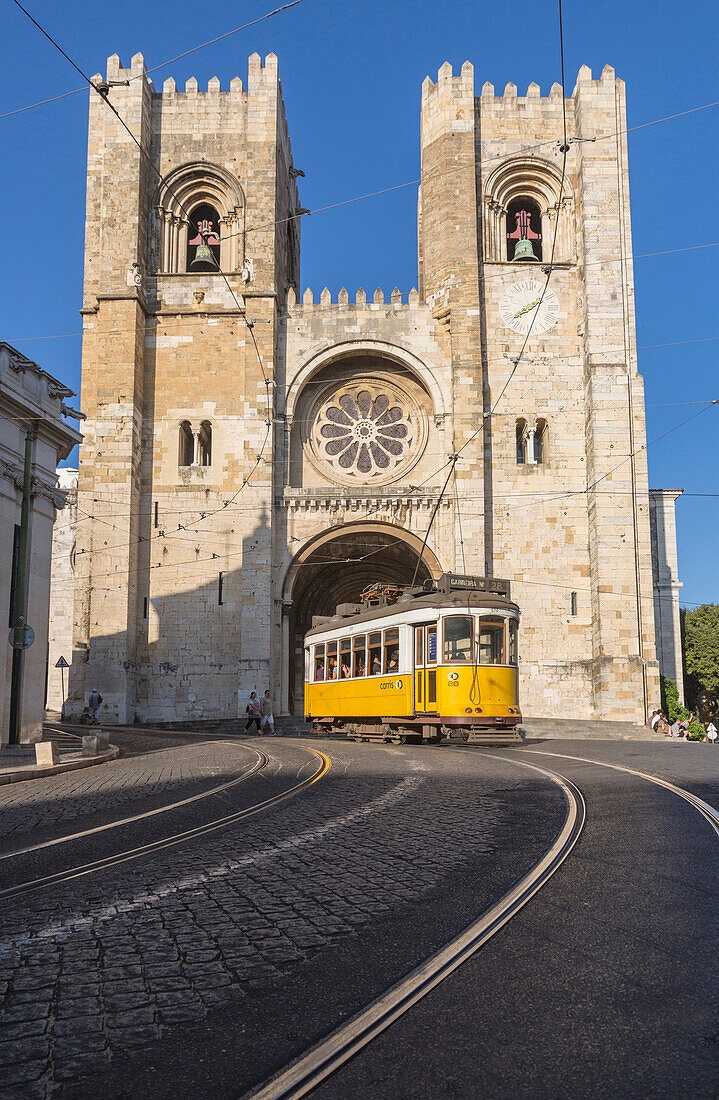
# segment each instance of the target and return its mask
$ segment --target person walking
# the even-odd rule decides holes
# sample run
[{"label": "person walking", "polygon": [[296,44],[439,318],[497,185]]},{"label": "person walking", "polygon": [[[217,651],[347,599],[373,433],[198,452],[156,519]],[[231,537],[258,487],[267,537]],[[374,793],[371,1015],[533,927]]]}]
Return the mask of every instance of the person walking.
[{"label": "person walking", "polygon": [[99,713],[103,698],[101,694],[96,689],[92,689],[88,699],[88,712],[90,723],[96,725],[98,721]]},{"label": "person walking", "polygon": [[248,717],[247,724],[245,728],[245,732],[249,731],[250,727],[254,724],[259,735],[261,732],[261,710],[260,703],[257,697],[256,691],[252,691],[247,704],[246,711]]},{"label": "person walking", "polygon": [[274,734],[274,719],[272,711],[272,701],[269,688],[265,692],[260,704],[261,714],[260,730],[270,736]]}]

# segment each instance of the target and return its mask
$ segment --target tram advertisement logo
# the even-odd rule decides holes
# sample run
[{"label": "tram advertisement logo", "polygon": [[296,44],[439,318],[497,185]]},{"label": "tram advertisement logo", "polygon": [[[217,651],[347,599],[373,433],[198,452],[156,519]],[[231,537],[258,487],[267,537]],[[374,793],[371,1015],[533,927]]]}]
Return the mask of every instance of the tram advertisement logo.
[{"label": "tram advertisement logo", "polygon": [[379,686],[381,690],[390,690],[394,688],[401,689],[403,685],[403,681],[399,678],[396,682],[392,680],[381,682]]}]

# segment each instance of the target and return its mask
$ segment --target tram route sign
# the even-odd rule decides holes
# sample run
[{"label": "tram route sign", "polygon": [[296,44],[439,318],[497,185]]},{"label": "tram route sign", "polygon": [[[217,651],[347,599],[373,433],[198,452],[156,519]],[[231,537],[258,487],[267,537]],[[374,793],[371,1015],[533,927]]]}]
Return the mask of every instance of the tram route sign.
[{"label": "tram route sign", "polygon": [[510,581],[498,578],[476,576],[451,573],[444,573],[437,583],[438,589],[448,595],[451,591],[461,590],[494,593],[510,597]]}]

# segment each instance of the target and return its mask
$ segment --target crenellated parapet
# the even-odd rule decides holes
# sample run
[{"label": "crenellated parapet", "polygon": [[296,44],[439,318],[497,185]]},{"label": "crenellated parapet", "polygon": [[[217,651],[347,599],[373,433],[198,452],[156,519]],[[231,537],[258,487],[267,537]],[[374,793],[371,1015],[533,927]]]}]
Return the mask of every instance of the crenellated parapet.
[{"label": "crenellated parapet", "polygon": [[418,290],[413,287],[409,292],[404,294],[396,286],[386,300],[382,288],[377,288],[369,300],[365,290],[360,287],[356,292],[354,302],[350,302],[346,288],[342,287],[337,296],[337,300],[333,302],[330,290],[325,286],[316,302],[312,288],[306,288],[299,302],[294,287],[289,287],[286,298],[286,309],[293,314],[303,310],[308,312],[325,310],[333,306],[338,310],[357,308],[375,310],[382,308],[397,309],[417,308],[421,304]]}]

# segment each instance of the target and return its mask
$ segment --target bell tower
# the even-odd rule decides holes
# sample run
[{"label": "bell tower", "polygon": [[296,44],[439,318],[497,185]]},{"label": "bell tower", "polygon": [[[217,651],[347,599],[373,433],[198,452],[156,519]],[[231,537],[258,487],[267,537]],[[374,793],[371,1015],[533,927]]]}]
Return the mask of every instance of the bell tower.
[{"label": "bell tower", "polygon": [[246,86],[236,77],[224,91],[215,77],[202,92],[192,77],[180,92],[171,77],[156,92],[139,53],[125,69],[115,54],[107,62],[108,99],[126,126],[97,94],[90,99],[83,323],[82,402],[88,417],[80,456],[73,669],[70,706],[77,713],[92,686],[103,695],[108,720],[121,721],[237,714],[237,692],[270,686],[271,562],[275,352],[278,309],[299,278],[298,195],[276,57],[250,56]]}]

